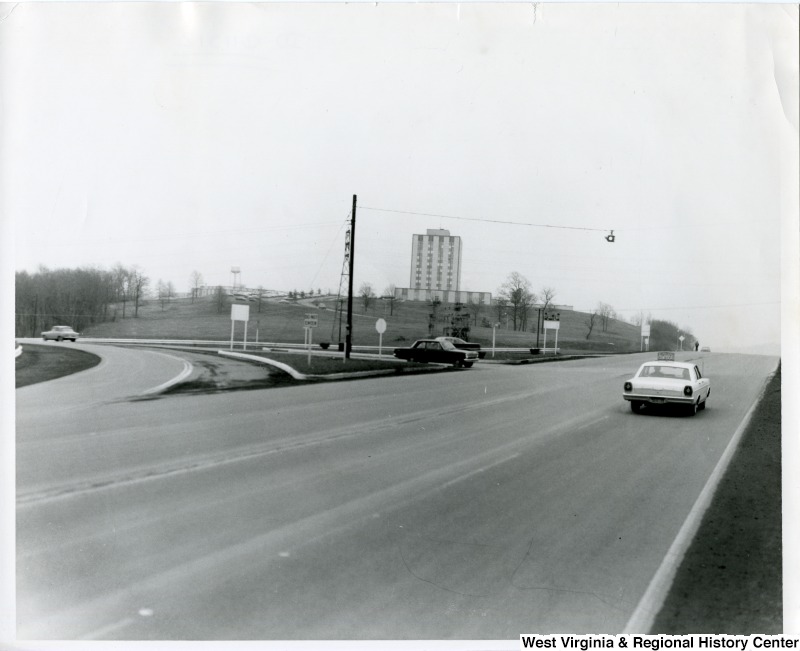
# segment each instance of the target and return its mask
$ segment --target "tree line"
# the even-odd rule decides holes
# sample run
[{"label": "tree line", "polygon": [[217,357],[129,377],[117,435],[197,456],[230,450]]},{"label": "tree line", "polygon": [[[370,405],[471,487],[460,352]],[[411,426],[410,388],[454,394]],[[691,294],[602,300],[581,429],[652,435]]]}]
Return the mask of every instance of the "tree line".
[{"label": "tree line", "polygon": [[127,267],[118,264],[110,270],[88,267],[73,269],[49,269],[41,266],[36,272],[18,271],[15,277],[15,336],[38,336],[40,332],[58,324],[70,325],[79,332],[89,325],[131,315],[136,317],[150,282],[138,266]]}]

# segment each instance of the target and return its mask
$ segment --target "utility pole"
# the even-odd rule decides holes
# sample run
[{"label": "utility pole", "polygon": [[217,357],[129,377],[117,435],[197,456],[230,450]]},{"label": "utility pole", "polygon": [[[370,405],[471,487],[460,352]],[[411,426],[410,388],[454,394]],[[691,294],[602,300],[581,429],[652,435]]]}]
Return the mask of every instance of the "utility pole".
[{"label": "utility pole", "polygon": [[352,309],[353,305],[354,263],[355,235],[356,219],[357,195],[353,195],[350,235],[349,268],[346,330],[345,345],[345,359],[349,359],[352,347],[352,330],[353,320]]}]

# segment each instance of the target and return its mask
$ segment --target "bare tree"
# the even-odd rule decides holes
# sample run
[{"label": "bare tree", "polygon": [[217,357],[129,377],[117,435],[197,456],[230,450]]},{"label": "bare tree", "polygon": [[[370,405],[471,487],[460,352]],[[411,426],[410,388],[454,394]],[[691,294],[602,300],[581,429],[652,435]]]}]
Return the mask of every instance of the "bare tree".
[{"label": "bare tree", "polygon": [[586,337],[587,341],[589,339],[595,326],[596,322],[598,318],[598,313],[596,309],[588,314],[586,319],[584,323],[588,326],[588,331]]},{"label": "bare tree", "polygon": [[214,293],[215,301],[216,308],[218,313],[222,313],[225,307],[226,303],[226,294],[224,288],[221,286],[217,286]]},{"label": "bare tree", "polygon": [[603,332],[607,332],[611,320],[616,319],[616,314],[614,308],[610,305],[599,301],[596,311],[600,319],[601,328]]},{"label": "bare tree", "polygon": [[517,272],[512,272],[506,281],[499,290],[499,295],[506,299],[510,314],[513,321],[514,329],[524,330],[527,325],[528,314],[531,307],[536,300],[536,295],[530,291],[530,282],[522,275]]},{"label": "bare tree", "polygon": [[150,281],[138,267],[135,266],[130,269],[130,275],[131,297],[134,303],[134,318],[138,318],[138,310]]},{"label": "bare tree", "polygon": [[115,301],[122,304],[122,318],[124,319],[126,315],[126,305],[130,297],[131,283],[130,270],[118,262],[112,270],[112,279],[114,290]]},{"label": "bare tree", "polygon": [[198,271],[193,270],[190,275],[191,301],[194,302],[195,297],[198,295],[200,287],[203,285],[203,276]]},{"label": "bare tree", "polygon": [[508,302],[506,298],[499,296],[495,301],[494,305],[496,317],[498,322],[501,322],[508,317]]},{"label": "bare tree", "polygon": [[257,313],[261,313],[263,298],[265,290],[260,284],[257,289]]},{"label": "bare tree", "polygon": [[359,291],[359,295],[361,299],[363,307],[366,313],[376,297],[372,287],[370,283],[365,282],[360,285]]},{"label": "bare tree", "polygon": [[477,328],[479,318],[483,311],[485,306],[481,301],[479,297],[474,297],[469,301],[470,310],[474,318],[474,324]]},{"label": "bare tree", "polygon": [[157,287],[156,289],[157,297],[160,303],[162,311],[168,298],[168,291],[166,285],[163,280],[159,279],[157,282]]},{"label": "bare tree", "polygon": [[390,316],[393,316],[395,305],[396,300],[395,293],[396,288],[394,284],[389,284],[384,290],[384,294],[383,299],[389,302],[390,310]]},{"label": "bare tree", "polygon": [[542,304],[543,311],[547,311],[547,310],[552,304],[556,294],[555,289],[551,287],[545,287],[541,289],[539,300]]}]

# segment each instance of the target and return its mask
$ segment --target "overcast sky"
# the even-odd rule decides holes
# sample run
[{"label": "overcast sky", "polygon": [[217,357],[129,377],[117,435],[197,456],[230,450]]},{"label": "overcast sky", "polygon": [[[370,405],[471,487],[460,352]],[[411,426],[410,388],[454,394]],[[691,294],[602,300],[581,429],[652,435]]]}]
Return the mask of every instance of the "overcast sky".
[{"label": "overcast sky", "polygon": [[[330,4],[322,5],[113,3],[0,5],[3,115],[3,218],[13,222],[16,270],[84,266],[138,265],[155,284],[160,278],[187,292],[191,271],[198,270],[208,284],[231,284],[231,266],[239,266],[243,284],[281,290],[337,289],[342,266],[345,228],[354,194],[358,195],[355,283],[369,282],[380,294],[387,285],[408,286],[412,234],[443,227],[463,239],[462,289],[496,292],[512,271],[528,277],[534,290],[555,287],[557,301],[586,311],[605,301],[626,318],[639,311],[689,327],[701,343],[719,349],[780,340],[781,230],[796,231],[798,126],[798,5],[622,5]],[[613,228],[615,243],[603,238]]]}]

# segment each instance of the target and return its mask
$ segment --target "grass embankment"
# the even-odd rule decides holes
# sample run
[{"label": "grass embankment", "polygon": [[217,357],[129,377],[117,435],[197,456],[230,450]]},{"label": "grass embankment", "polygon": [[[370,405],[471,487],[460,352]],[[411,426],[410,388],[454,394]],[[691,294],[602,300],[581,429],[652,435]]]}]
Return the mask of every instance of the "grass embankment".
[{"label": "grass embankment", "polygon": [[[173,339],[226,341],[231,337],[230,299],[220,309],[212,297],[194,299],[175,299],[162,305],[157,301],[150,301],[140,307],[138,318],[132,318],[132,309],[128,305],[125,319],[120,318],[122,309],[117,307],[117,320],[85,328],[84,335],[95,337]],[[311,302],[270,300],[262,303],[260,314],[256,304],[250,304],[250,318],[247,331],[248,341],[292,343],[302,343],[304,339],[303,321],[306,314],[316,313],[319,325],[313,333],[314,346],[325,341],[334,345],[344,338],[344,322],[340,326],[335,297],[315,297]],[[386,302],[378,299],[365,311],[359,300],[354,304],[353,346],[379,346],[379,336],[375,329],[375,321],[380,317],[387,321],[387,329],[382,339],[383,348],[389,352],[393,347],[408,345],[415,340],[429,336],[428,324],[431,307],[425,302],[395,302],[393,308]],[[631,352],[640,350],[639,327],[620,321],[612,321],[605,332],[596,324],[590,338],[586,339],[588,314],[565,310],[561,314],[558,344],[563,354],[586,352]],[[531,332],[514,331],[511,324],[503,324],[495,333],[496,347],[528,348],[545,346],[544,336]],[[469,337],[487,349],[492,347],[493,329],[473,325]],[[478,314],[478,322],[494,319],[493,308],[483,307]],[[241,341],[244,335],[244,325],[236,322],[235,339]],[[432,336],[444,335],[445,324],[438,322]],[[555,331],[547,331],[547,343],[551,348],[555,342]],[[448,313],[449,306],[443,304],[437,312],[441,315]]]},{"label": "grass embankment", "polygon": [[650,632],[668,634],[711,633],[737,635],[762,634],[779,634],[783,632],[782,601],[782,553],[781,376],[780,368],[766,390],[720,484],[691,546],[686,554],[667,599]]},{"label": "grass embankment", "polygon": [[60,345],[42,345],[24,344],[23,352],[15,361],[15,384],[17,388],[49,380],[55,379],[94,367],[101,362],[100,357],[87,352],[70,348],[66,344]]}]

